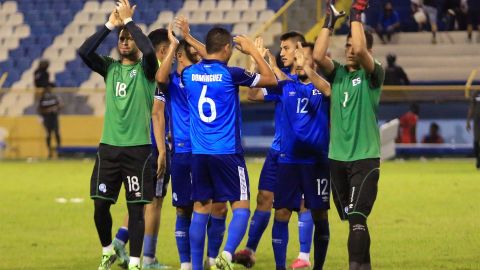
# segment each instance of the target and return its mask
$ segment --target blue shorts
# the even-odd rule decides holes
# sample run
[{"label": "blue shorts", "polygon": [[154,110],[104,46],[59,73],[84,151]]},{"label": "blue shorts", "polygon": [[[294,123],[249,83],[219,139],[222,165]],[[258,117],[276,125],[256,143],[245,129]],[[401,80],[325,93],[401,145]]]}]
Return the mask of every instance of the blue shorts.
[{"label": "blue shorts", "polygon": [[167,195],[168,185],[170,181],[170,150],[168,144],[166,146],[166,167],[164,176],[160,178],[157,178],[158,156],[159,155],[158,150],[156,147],[152,147],[152,164],[154,189],[154,193],[155,197],[159,198],[163,198]]},{"label": "blue shorts", "polygon": [[187,207],[193,205],[192,197],[192,185],[191,164],[191,160],[192,156],[191,151],[187,153],[176,153],[172,155],[171,167],[172,189],[172,205],[176,207]]},{"label": "blue shorts", "polygon": [[264,163],[261,172],[259,181],[258,190],[264,190],[274,192],[275,188],[275,185],[277,181],[278,159],[280,155],[280,152],[272,148],[270,148],[269,152],[268,152]]},{"label": "blue shorts", "polygon": [[249,200],[250,196],[248,174],[244,158],[242,154],[228,154],[218,155],[192,154],[192,197],[193,201],[206,201],[211,199],[216,202]]},{"label": "blue shorts", "polygon": [[302,195],[304,196],[306,209],[323,210],[329,209],[330,187],[330,172],[327,161],[315,164],[283,163],[279,163],[277,184],[275,188],[274,197],[274,209],[286,208],[291,210],[298,211],[301,205]]}]

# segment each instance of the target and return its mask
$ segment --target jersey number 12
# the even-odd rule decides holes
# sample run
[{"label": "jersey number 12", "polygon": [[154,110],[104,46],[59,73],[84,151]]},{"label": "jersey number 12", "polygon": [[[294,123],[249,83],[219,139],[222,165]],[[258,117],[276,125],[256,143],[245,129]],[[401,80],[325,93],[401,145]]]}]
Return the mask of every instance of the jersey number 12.
[{"label": "jersey number 12", "polygon": [[[206,97],[207,87],[207,85],[204,85],[202,89],[198,104],[198,109],[200,117],[203,122],[209,123],[213,122],[216,118],[217,114],[216,109],[216,105],[213,99]],[[210,106],[210,110],[211,114],[210,116],[206,116],[203,110],[203,105],[207,102]]]}]

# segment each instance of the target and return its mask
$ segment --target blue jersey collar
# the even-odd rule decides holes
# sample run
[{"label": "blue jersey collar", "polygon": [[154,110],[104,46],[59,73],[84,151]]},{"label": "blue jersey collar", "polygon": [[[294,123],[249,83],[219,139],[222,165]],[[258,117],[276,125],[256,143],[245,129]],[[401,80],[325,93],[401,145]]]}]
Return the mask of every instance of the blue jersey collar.
[{"label": "blue jersey collar", "polygon": [[226,65],[226,63],[222,61],[215,59],[202,59],[201,63],[202,62],[204,64],[212,64],[216,63],[224,65]]}]

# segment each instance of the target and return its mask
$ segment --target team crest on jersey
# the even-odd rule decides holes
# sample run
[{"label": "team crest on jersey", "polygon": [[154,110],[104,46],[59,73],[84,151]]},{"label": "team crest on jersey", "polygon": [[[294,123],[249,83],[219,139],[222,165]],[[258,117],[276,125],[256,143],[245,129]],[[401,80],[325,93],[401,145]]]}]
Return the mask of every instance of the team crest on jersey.
[{"label": "team crest on jersey", "polygon": [[100,184],[98,188],[100,192],[101,191],[102,193],[106,193],[107,189],[105,184],[101,183],[103,184]]},{"label": "team crest on jersey", "polygon": [[322,93],[317,89],[313,89],[312,91],[312,95],[319,95]]},{"label": "team crest on jersey", "polygon": [[296,92],[294,91],[290,91],[289,94],[289,96],[295,96],[296,94]]},{"label": "team crest on jersey", "polygon": [[361,79],[360,78],[356,78],[352,80],[352,85],[355,86],[360,84],[361,83]]},{"label": "team crest on jersey", "polygon": [[136,71],[135,69],[131,71],[129,75],[131,79],[132,78],[135,77],[137,74],[137,69]]}]

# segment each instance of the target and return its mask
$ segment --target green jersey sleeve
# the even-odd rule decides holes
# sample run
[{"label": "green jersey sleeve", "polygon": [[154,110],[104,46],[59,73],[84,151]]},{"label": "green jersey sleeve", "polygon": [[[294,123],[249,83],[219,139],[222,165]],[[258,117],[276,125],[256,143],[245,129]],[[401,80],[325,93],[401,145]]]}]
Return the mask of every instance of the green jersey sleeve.
[{"label": "green jersey sleeve", "polygon": [[384,81],[385,76],[385,72],[381,64],[378,60],[374,59],[374,71],[366,76],[369,82],[369,86],[373,89],[379,88],[383,83]]}]

